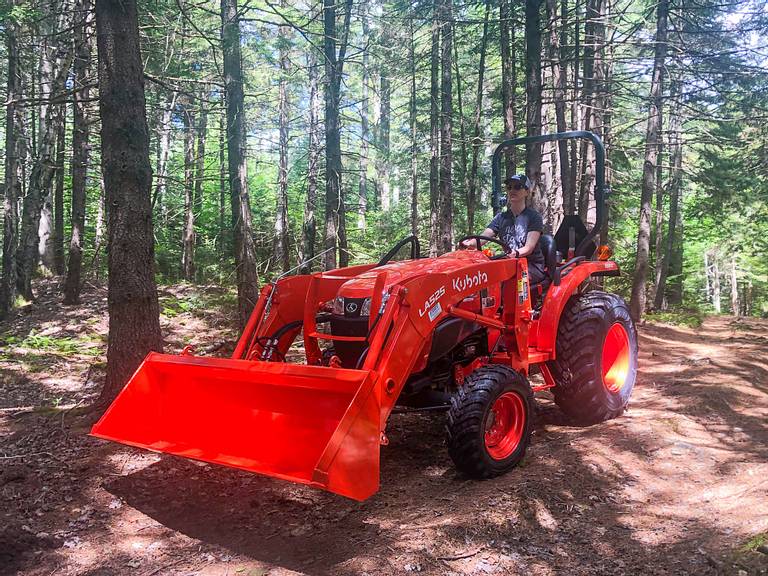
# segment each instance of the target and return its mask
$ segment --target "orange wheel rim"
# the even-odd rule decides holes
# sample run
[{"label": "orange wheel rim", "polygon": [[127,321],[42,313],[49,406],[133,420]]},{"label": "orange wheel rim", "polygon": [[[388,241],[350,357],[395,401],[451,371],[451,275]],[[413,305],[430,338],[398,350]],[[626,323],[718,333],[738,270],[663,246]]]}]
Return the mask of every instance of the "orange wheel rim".
[{"label": "orange wheel rim", "polygon": [[607,334],[603,345],[602,356],[602,373],[603,383],[607,390],[613,393],[617,393],[623,388],[626,383],[630,365],[630,354],[629,337],[626,329],[621,323],[617,322],[612,325]]},{"label": "orange wheel rim", "polygon": [[506,392],[496,399],[486,420],[485,435],[485,445],[488,453],[494,460],[502,460],[510,456],[518,447],[522,439],[526,421],[526,414],[524,400],[520,395],[514,392]]}]

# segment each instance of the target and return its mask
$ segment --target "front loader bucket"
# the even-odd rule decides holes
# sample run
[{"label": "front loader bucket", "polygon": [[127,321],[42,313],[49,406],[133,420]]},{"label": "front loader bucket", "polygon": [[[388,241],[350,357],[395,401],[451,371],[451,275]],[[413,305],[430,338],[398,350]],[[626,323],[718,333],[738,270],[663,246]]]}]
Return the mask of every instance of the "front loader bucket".
[{"label": "front loader bucket", "polygon": [[374,376],[368,371],[239,360],[167,355],[150,353],[117,398],[91,431],[94,436],[152,450],[243,469],[266,475],[312,485],[362,501],[379,489],[379,470],[380,416]]}]

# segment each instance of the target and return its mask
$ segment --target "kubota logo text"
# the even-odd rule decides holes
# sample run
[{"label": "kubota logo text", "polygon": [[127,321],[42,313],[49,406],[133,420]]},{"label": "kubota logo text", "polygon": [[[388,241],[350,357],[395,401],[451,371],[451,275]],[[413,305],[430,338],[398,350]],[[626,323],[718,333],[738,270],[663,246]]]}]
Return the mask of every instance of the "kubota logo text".
[{"label": "kubota logo text", "polygon": [[454,290],[459,292],[479,286],[488,281],[488,277],[486,273],[482,272],[477,272],[473,275],[465,274],[464,278],[454,278],[452,284]]}]

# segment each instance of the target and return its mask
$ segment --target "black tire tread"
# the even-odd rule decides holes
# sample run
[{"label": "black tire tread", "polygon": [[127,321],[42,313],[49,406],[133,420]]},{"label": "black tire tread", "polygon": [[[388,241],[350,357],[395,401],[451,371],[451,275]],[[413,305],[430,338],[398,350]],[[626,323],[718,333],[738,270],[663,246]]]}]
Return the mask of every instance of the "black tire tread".
[{"label": "black tire tread", "polygon": [[[481,367],[468,376],[464,383],[452,397],[447,422],[447,441],[449,454],[459,470],[473,478],[489,478],[503,473],[516,465],[524,454],[529,441],[533,408],[533,397],[530,386],[520,374],[507,366],[491,364]],[[521,452],[520,456],[511,464],[489,463],[489,459],[478,443],[483,441],[485,416],[491,404],[502,392],[511,390],[521,394],[527,404],[528,410],[528,420],[520,448],[515,452]]]},{"label": "black tire tread", "polygon": [[[557,385],[553,389],[556,404],[567,414],[576,420],[585,423],[594,423],[617,417],[626,409],[626,402],[618,406],[611,406],[605,401],[606,393],[600,379],[598,361],[602,352],[602,338],[595,337],[604,325],[604,319],[611,309],[622,309],[628,318],[629,312],[626,302],[619,295],[598,291],[593,291],[575,295],[570,298],[561,316],[556,343],[556,359],[548,364]],[[635,325],[630,322],[629,327],[632,332],[631,338],[633,342],[637,341]]]}]

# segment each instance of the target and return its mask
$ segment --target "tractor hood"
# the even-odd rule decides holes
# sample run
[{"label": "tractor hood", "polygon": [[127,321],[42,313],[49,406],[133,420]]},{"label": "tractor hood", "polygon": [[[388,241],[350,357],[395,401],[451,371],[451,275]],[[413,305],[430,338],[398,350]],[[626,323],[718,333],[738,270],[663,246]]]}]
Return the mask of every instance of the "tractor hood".
[{"label": "tractor hood", "polygon": [[394,285],[408,281],[420,276],[427,276],[437,273],[449,273],[484,262],[488,261],[488,256],[481,251],[468,249],[447,253],[437,258],[427,258],[394,262],[373,268],[351,279],[342,285],[337,295],[344,298],[367,298],[371,296],[378,275],[382,272],[387,273],[384,289],[388,290]]}]

